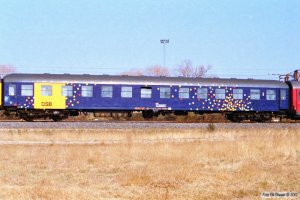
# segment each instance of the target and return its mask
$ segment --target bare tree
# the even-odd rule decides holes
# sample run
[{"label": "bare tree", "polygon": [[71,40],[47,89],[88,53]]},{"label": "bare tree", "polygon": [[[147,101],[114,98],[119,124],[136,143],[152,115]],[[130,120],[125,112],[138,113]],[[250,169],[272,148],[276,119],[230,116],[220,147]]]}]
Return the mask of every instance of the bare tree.
[{"label": "bare tree", "polygon": [[183,62],[174,69],[175,73],[170,74],[169,68],[158,65],[154,65],[147,68],[143,71],[135,69],[132,69],[129,71],[121,73],[121,75],[139,76],[143,75],[150,76],[166,76],[177,75],[185,77],[203,77],[207,76],[207,72],[213,67],[210,65],[206,66],[202,65],[199,65],[195,67],[193,66],[191,61],[189,60],[184,60]]},{"label": "bare tree", "polygon": [[207,76],[208,71],[212,69],[212,66],[211,65],[207,65],[206,67],[203,65],[199,65],[195,67],[194,72],[194,77],[203,77]]},{"label": "bare tree", "polygon": [[163,67],[159,65],[153,65],[155,66],[151,66],[146,69],[146,75],[151,76],[170,76],[169,69],[167,67]]},{"label": "bare tree", "polygon": [[190,60],[184,60],[179,66],[178,64],[177,71],[179,76],[187,77],[191,77],[193,73],[193,69],[192,64]]},{"label": "bare tree", "polygon": [[207,73],[212,67],[213,66],[209,65],[205,67],[204,65],[193,66],[191,61],[189,60],[184,60],[177,68],[177,72],[179,76],[188,77],[194,77],[198,78],[200,77],[204,77],[208,74]]},{"label": "bare tree", "polygon": [[8,74],[10,74],[16,72],[16,68],[11,65],[0,65],[0,77],[2,77]]},{"label": "bare tree", "polygon": [[141,71],[137,69],[131,69],[131,70],[124,72],[121,73],[121,75],[134,76],[141,76],[145,74]]},{"label": "bare tree", "polygon": [[121,75],[136,76],[140,76],[144,75],[149,76],[169,76],[170,74],[168,68],[160,66],[161,65],[154,65],[147,68],[142,72],[141,70],[136,69],[132,69],[126,72],[121,73]]}]

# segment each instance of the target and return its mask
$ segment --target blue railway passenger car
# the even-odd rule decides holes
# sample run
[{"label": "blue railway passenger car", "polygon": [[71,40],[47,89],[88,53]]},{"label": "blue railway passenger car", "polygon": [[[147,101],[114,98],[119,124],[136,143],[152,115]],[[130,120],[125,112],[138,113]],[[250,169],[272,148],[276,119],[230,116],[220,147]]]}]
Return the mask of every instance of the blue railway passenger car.
[{"label": "blue railway passenger car", "polygon": [[19,116],[28,121],[41,117],[49,117],[56,121],[67,117],[70,115],[75,115],[82,111],[95,112],[103,111],[108,112],[121,112],[129,114],[134,111],[141,111],[145,117],[150,117],[159,113],[182,113],[193,112],[197,113],[218,112],[223,112],[230,120],[237,121],[245,119],[260,120],[268,119],[281,114],[289,109],[289,86],[284,82],[269,80],[237,79],[201,78],[164,77],[128,76],[88,75],[52,74],[11,74],[4,77],[3,82],[3,92],[4,106],[8,112],[16,112]]}]

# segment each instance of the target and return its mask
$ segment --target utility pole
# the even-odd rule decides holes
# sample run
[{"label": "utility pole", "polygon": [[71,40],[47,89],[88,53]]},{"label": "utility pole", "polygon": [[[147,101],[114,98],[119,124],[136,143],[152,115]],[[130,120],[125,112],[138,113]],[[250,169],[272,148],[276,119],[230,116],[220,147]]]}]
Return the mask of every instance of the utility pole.
[{"label": "utility pole", "polygon": [[160,42],[161,43],[163,44],[163,54],[164,58],[163,56],[164,60],[164,67],[166,67],[166,44],[170,43],[169,42],[169,39],[161,39]]}]

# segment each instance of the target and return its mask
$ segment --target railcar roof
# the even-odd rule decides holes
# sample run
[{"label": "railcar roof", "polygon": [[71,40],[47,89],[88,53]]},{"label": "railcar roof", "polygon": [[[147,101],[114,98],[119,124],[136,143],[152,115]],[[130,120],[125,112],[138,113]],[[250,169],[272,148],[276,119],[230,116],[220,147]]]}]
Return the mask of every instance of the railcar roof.
[{"label": "railcar roof", "polygon": [[9,74],[3,78],[4,82],[36,82],[59,83],[77,83],[100,84],[117,84],[140,85],[174,85],[189,86],[193,85],[206,86],[219,86],[242,87],[252,87],[275,88],[288,88],[288,85],[283,82],[272,80],[265,80],[243,79],[234,79],[212,78],[197,78],[175,77],[161,77],[139,76],[132,76],[110,75],[93,75],[65,74],[24,74],[16,73],[14,74]]},{"label": "railcar roof", "polygon": [[292,81],[288,82],[292,87],[293,88],[300,88],[300,81]]}]

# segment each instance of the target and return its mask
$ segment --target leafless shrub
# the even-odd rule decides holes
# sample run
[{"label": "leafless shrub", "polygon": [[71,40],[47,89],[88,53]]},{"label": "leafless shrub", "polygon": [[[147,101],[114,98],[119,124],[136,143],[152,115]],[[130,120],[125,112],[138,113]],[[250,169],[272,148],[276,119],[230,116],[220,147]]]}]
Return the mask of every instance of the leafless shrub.
[{"label": "leafless shrub", "polygon": [[159,65],[153,65],[155,66],[151,66],[146,69],[146,75],[151,76],[170,76],[169,69],[167,67],[163,67]]},{"label": "leafless shrub", "polygon": [[[138,76],[143,76],[141,75],[150,76],[174,76],[193,77],[197,78],[201,77],[205,77],[208,76],[208,71],[212,69],[211,65],[204,66],[204,65],[193,66],[191,61],[189,60],[184,60],[183,62],[176,67],[170,70],[169,68],[158,65],[154,65],[147,68],[142,71],[143,70],[137,69],[132,69],[126,72],[121,73],[121,75]],[[217,77],[213,75],[209,77]]]},{"label": "leafless shrub", "polygon": [[212,68],[211,64],[205,67],[204,65],[193,66],[192,62],[189,60],[184,60],[177,68],[177,72],[179,76],[188,77],[193,77],[198,78],[206,76],[208,71]]},{"label": "leafless shrub", "polygon": [[131,69],[131,70],[124,72],[121,73],[121,75],[134,76],[141,76],[145,74],[141,71],[137,69]]},{"label": "leafless shrub", "polygon": [[8,74],[10,74],[16,72],[16,68],[11,65],[0,65],[0,77],[2,77]]},{"label": "leafless shrub", "polygon": [[141,75],[150,76],[170,76],[169,69],[167,67],[163,67],[159,65],[154,65],[147,68],[143,71],[142,71],[138,69],[132,69],[126,72],[121,73],[121,75],[136,76],[143,76]]},{"label": "leafless shrub", "polygon": [[215,131],[216,128],[214,124],[213,123],[209,123],[207,129],[209,133],[210,131],[210,133]]}]

